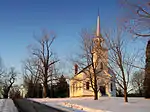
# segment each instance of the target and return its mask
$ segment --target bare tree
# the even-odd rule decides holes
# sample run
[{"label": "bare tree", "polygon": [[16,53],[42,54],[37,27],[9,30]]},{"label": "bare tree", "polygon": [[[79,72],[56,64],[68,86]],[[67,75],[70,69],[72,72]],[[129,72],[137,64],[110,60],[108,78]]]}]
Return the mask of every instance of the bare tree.
[{"label": "bare tree", "polygon": [[31,59],[27,59],[24,63],[24,69],[23,74],[24,72],[24,77],[26,80],[30,79],[28,80],[32,80],[32,81],[35,85],[37,83],[39,79],[38,80],[39,73],[38,68],[35,63],[37,63],[35,61],[37,60]]},{"label": "bare tree", "polygon": [[6,70],[5,72],[5,67],[4,67],[1,57],[0,60],[0,84],[4,83],[3,82],[3,78],[5,74]]},{"label": "bare tree", "polygon": [[21,98],[19,87],[18,85],[13,85],[15,86],[11,86],[13,87],[11,88],[9,93],[9,97],[13,99],[16,98]]},{"label": "bare tree", "polygon": [[[34,94],[35,93],[37,89],[39,89],[40,85],[41,81],[40,83],[39,74],[40,76],[39,72],[38,67],[35,63],[36,60],[32,59],[26,59],[28,60],[24,61],[23,70],[23,74],[24,86],[27,90],[28,91],[27,94],[28,97],[35,97]],[[39,97],[39,91],[37,93],[37,97]]]},{"label": "bare tree", "polygon": [[139,1],[135,0],[122,0],[122,3],[124,7],[126,17],[124,17],[125,24],[125,28],[130,32],[136,35],[136,36],[145,37],[150,37],[149,29],[150,27],[150,4],[149,0],[137,0]]},{"label": "bare tree", "polygon": [[2,58],[0,56],[0,97],[2,97],[3,90],[4,78],[4,77],[6,74],[5,66],[4,66]]},{"label": "bare tree", "polygon": [[31,54],[34,60],[37,60],[34,63],[36,66],[38,70],[39,75],[38,77],[41,82],[42,82],[43,86],[43,97],[47,97],[48,89],[48,84],[52,79],[54,71],[54,65],[57,61],[58,63],[58,58],[57,60],[54,54],[54,51],[53,53],[51,47],[55,39],[55,35],[49,35],[48,33],[44,33],[40,39],[36,39],[37,41],[37,46],[32,47],[30,48],[31,52]]},{"label": "bare tree", "polygon": [[105,81],[110,78],[109,76],[105,75],[103,75],[102,71],[107,69],[106,64],[104,64],[106,60],[107,56],[107,49],[104,48],[101,44],[103,38],[99,37],[93,38],[93,35],[87,32],[88,31],[83,31],[81,35],[81,40],[82,38],[81,45],[81,52],[78,56],[78,57],[77,61],[75,61],[78,65],[79,67],[85,75],[84,79],[73,78],[77,81],[82,81],[86,86],[86,81],[87,79],[90,83],[90,86],[92,89],[94,93],[94,100],[97,100],[98,98],[98,94],[99,88],[98,83],[99,83],[98,81],[101,77],[101,80],[105,80]]},{"label": "bare tree", "polygon": [[4,83],[3,84],[3,96],[4,98],[8,98],[8,95],[10,90],[14,83],[16,79],[17,74],[18,74],[15,69],[14,67],[11,67],[7,75],[6,74],[4,78],[3,76]]},{"label": "bare tree", "polygon": [[[125,14],[129,16],[129,17],[125,19],[125,26],[128,31],[139,37],[147,37],[149,40],[150,34],[150,1],[148,0],[137,0],[139,1],[135,0],[122,0],[124,1],[123,4],[127,7],[123,9],[127,10],[126,11],[127,13]],[[149,51],[150,47],[149,48],[150,44],[150,39],[147,44],[146,53],[146,58],[145,75],[144,86],[145,96],[146,98],[150,98],[150,85],[149,87],[150,83],[149,84],[150,77],[150,72],[149,68],[150,70],[149,62],[150,54],[149,56],[150,49]]]},{"label": "bare tree", "polygon": [[140,70],[141,71],[136,71],[133,75],[131,81],[132,84],[135,91],[139,91],[138,92],[141,97],[143,94],[143,90],[144,76],[145,75],[144,71]]},{"label": "bare tree", "polygon": [[122,30],[117,30],[117,31],[110,34],[108,33],[104,36],[106,36],[107,46],[109,50],[109,54],[108,56],[109,62],[108,66],[111,71],[115,74],[115,81],[118,86],[120,86],[121,90],[122,88],[124,92],[124,98],[125,102],[128,102],[127,94],[130,90],[129,89],[130,83],[130,79],[133,69],[133,68],[137,68],[142,69],[141,67],[137,66],[136,65],[137,58],[139,54],[139,51],[133,53],[129,52],[130,51],[126,48],[128,47],[130,42],[129,41],[126,36],[126,39],[125,36]]}]

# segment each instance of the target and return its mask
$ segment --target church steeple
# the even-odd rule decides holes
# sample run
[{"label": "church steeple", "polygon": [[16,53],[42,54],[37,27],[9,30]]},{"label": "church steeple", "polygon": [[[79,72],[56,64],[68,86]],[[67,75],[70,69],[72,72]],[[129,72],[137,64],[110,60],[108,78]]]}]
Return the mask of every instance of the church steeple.
[{"label": "church steeple", "polygon": [[100,35],[100,21],[99,10],[98,11],[97,23],[96,36],[99,37]]},{"label": "church steeple", "polygon": [[93,39],[95,46],[94,49],[95,48],[96,49],[95,47],[99,47],[103,48],[101,47],[104,47],[104,39],[101,34],[100,22],[99,9],[98,11],[97,21],[96,25],[97,27],[96,28],[95,37]]},{"label": "church steeple", "polygon": [[95,38],[93,38],[95,44],[99,46],[100,44],[100,47],[103,41],[104,41],[102,35],[101,36],[100,26],[100,22],[99,9],[98,11],[97,22],[96,24],[97,28],[96,26]]}]

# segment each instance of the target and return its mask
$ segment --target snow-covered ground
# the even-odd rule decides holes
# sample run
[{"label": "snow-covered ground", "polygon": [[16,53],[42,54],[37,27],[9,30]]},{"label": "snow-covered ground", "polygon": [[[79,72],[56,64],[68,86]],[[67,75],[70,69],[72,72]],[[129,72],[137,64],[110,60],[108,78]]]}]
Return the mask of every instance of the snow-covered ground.
[{"label": "snow-covered ground", "polygon": [[102,97],[98,100],[96,101],[92,99],[94,98],[83,97],[85,98],[61,98],[55,99],[46,98],[40,99],[29,99],[34,101],[42,103],[47,105],[52,106],[56,108],[61,108],[65,110],[65,109],[70,111],[69,112],[88,112],[150,112],[150,99],[138,98],[129,98],[129,102],[127,103],[125,103],[123,98],[119,97]]},{"label": "snow-covered ground", "polygon": [[0,99],[0,112],[18,112],[18,111],[13,102],[11,99]]}]

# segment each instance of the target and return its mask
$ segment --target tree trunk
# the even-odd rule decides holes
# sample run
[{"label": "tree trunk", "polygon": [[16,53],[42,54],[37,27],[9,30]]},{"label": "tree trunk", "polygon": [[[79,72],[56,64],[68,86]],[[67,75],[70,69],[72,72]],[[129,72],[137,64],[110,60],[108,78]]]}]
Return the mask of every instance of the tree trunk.
[{"label": "tree trunk", "polygon": [[94,100],[98,100],[98,96],[97,85],[97,77],[94,69]]},{"label": "tree trunk", "polygon": [[98,92],[96,91],[94,91],[94,100],[98,100]]},{"label": "tree trunk", "polygon": [[124,98],[125,102],[128,102],[127,93],[127,89],[124,89]]},{"label": "tree trunk", "polygon": [[53,98],[53,81],[51,76],[51,86],[50,93],[50,97]]},{"label": "tree trunk", "polygon": [[3,97],[5,98],[8,98],[8,96],[10,89],[11,86],[10,86],[5,90],[4,91]]},{"label": "tree trunk", "polygon": [[146,52],[146,61],[145,72],[144,85],[144,94],[145,98],[150,98],[150,40],[149,40],[147,45]]},{"label": "tree trunk", "polygon": [[[124,70],[122,65],[121,63],[121,68],[123,79],[124,91],[124,98],[125,102],[128,102],[127,93],[127,86],[125,78]],[[120,62],[122,62],[121,60]]]},{"label": "tree trunk", "polygon": [[43,87],[43,98],[47,97],[46,96],[46,89],[44,85]]},{"label": "tree trunk", "polygon": [[[127,86],[125,78],[124,72],[121,73],[123,73],[123,78],[124,90],[124,98],[125,102],[128,102],[127,93]],[[123,71],[123,69],[121,70]]]},{"label": "tree trunk", "polygon": [[46,98],[47,97],[48,87],[47,83],[44,83],[43,88],[43,98]]},{"label": "tree trunk", "polygon": [[139,95],[142,96],[142,91],[140,87],[139,88]]}]

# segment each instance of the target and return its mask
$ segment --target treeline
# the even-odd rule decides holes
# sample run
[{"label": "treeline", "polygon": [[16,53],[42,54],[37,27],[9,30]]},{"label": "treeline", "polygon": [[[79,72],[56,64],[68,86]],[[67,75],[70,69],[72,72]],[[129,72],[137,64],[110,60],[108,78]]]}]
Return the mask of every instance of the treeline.
[{"label": "treeline", "polygon": [[[69,86],[67,82],[65,77],[62,75],[59,79],[58,77],[58,81],[55,81],[57,82],[53,84],[52,87],[50,87],[51,85],[48,86],[48,90],[47,97],[52,98],[60,98],[69,97]],[[43,88],[41,84],[40,83],[34,84],[31,82],[30,82],[26,85],[27,91],[27,93],[25,97],[28,98],[42,98],[43,96]]]}]

